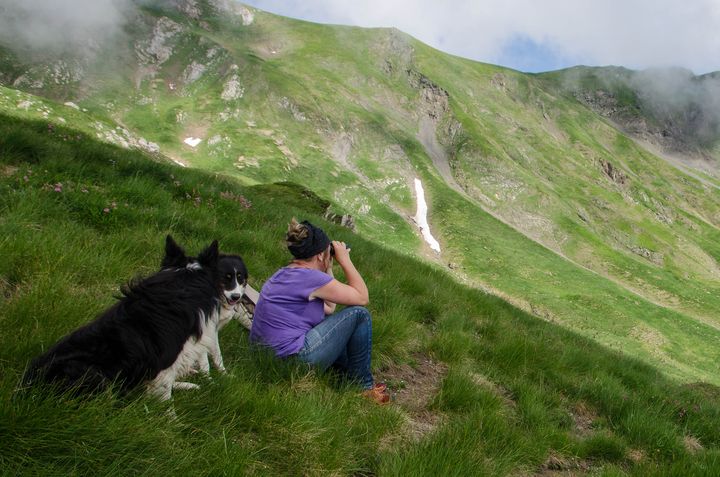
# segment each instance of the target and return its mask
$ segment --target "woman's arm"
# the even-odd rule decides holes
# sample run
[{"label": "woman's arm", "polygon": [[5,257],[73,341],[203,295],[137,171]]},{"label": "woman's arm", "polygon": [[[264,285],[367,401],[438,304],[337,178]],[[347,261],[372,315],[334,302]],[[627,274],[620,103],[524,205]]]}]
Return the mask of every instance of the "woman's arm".
[{"label": "woman's arm", "polygon": [[349,284],[344,284],[335,279],[323,286],[312,292],[309,298],[320,298],[328,302],[346,305],[359,305],[364,306],[369,303],[369,297],[368,290],[364,281],[352,262],[349,256],[349,251],[342,242],[333,241],[333,246],[335,250],[335,260],[339,263],[343,270]]},{"label": "woman's arm", "polygon": [[[336,303],[325,300],[324,303],[324,314],[329,315],[335,312],[336,307]],[[333,260],[331,255],[328,261],[328,265],[325,273],[329,275],[334,278],[333,265]]]},{"label": "woman's arm", "polygon": [[328,302],[330,301],[325,301],[324,304],[324,313],[325,315],[329,315],[335,312],[336,307],[336,303]]}]

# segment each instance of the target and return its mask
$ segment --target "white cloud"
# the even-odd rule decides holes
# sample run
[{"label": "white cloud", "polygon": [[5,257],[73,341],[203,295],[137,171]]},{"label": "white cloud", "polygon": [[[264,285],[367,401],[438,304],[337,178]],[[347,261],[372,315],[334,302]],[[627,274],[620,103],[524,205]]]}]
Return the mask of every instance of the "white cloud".
[{"label": "white cloud", "polygon": [[414,0],[248,0],[249,4],[265,10],[312,21],[368,26],[394,26],[441,50],[482,61],[494,63],[502,59],[509,43],[519,37],[529,39],[548,48],[558,57],[577,59],[583,63],[597,65],[615,64],[636,68],[659,66],[683,66],[700,73],[720,69],[720,2],[716,0],[695,0],[683,2],[675,0],[496,0],[490,1],[468,0],[444,1]]},{"label": "white cloud", "polygon": [[[637,68],[657,66],[683,66],[699,73],[720,69],[720,0],[456,0],[244,0],[249,4],[268,11],[313,21],[364,26],[394,26],[441,50],[482,61],[522,67],[521,60],[511,47],[518,39],[542,46],[529,53],[541,57],[531,63],[541,65],[547,55],[547,64],[555,63],[603,65],[614,64]],[[134,3],[173,3],[168,0],[0,0],[0,42],[29,47],[42,51],[88,44],[120,32]]]}]

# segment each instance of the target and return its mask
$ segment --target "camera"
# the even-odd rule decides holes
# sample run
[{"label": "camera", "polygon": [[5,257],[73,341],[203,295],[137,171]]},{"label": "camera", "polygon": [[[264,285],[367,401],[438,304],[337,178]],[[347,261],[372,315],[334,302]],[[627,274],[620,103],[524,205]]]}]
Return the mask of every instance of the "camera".
[{"label": "camera", "polygon": [[[330,247],[330,254],[333,258],[335,256],[335,252],[333,244],[331,242]],[[345,246],[348,251],[350,251],[351,248],[349,244],[346,243]]]}]

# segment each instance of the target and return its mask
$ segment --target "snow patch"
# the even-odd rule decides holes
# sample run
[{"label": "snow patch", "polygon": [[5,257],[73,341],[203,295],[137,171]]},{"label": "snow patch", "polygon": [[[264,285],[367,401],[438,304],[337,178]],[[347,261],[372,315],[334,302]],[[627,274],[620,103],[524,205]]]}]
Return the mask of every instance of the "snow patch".
[{"label": "snow patch", "polygon": [[195,148],[202,140],[201,138],[187,137],[183,142],[191,147]]},{"label": "snow patch", "polygon": [[440,244],[431,234],[429,225],[427,221],[427,215],[428,209],[424,194],[424,190],[420,179],[415,178],[414,181],[417,199],[417,212],[414,219],[420,230],[424,239],[430,246],[434,250],[439,253],[440,251]]}]

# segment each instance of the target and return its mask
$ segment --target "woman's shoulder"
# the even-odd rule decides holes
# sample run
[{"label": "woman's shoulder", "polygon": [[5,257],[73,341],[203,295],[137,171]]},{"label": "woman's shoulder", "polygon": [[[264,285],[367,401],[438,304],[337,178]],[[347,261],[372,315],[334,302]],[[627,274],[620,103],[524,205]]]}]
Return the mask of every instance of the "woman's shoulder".
[{"label": "woman's shoulder", "polygon": [[309,286],[321,286],[331,281],[333,277],[319,270],[299,267],[291,267],[287,266],[279,269],[268,281],[269,283],[280,284],[293,284]]}]

